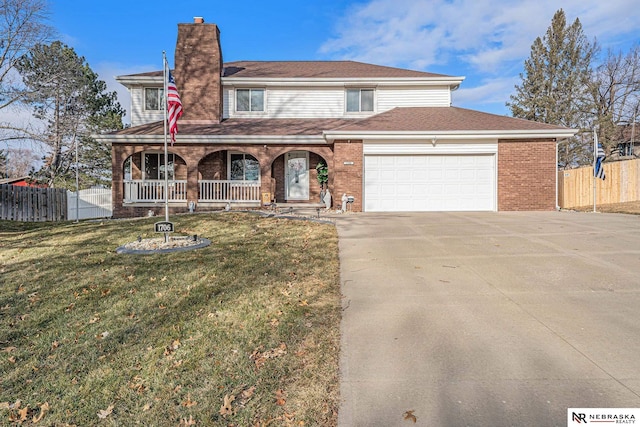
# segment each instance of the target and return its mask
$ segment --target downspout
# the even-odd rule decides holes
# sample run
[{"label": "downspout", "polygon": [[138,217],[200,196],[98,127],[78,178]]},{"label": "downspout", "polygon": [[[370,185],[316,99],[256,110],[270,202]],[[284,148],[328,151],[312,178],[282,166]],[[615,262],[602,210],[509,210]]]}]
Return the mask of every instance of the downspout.
[{"label": "downspout", "polygon": [[560,206],[558,203],[558,155],[558,148],[560,145],[560,141],[556,141],[556,211],[560,211]]},{"label": "downspout", "polygon": [[565,139],[557,141],[556,142],[556,153],[555,151],[556,158],[556,165],[555,170],[556,168],[555,179],[555,199],[556,211],[560,211],[561,209],[558,202],[559,197],[558,184],[558,176],[559,168],[558,170],[559,152],[559,145],[562,143],[566,142],[570,139],[569,138],[565,138]]}]

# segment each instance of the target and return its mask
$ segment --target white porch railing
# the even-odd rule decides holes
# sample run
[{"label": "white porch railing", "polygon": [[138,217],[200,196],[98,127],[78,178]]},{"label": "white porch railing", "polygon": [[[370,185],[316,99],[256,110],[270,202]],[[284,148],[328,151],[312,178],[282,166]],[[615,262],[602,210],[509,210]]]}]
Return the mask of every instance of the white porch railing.
[{"label": "white porch railing", "polygon": [[[124,202],[132,203],[139,202],[160,202],[165,200],[165,182],[162,180],[155,181],[143,180],[129,180],[124,182]],[[187,180],[170,180],[168,183],[168,201],[187,201]]]},{"label": "white porch railing", "polygon": [[224,180],[201,180],[199,183],[199,202],[260,202],[260,181]]}]

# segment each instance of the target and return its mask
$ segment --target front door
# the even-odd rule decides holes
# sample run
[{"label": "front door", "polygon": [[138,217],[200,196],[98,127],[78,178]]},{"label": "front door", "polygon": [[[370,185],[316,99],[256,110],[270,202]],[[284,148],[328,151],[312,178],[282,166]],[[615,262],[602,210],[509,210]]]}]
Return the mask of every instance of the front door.
[{"label": "front door", "polygon": [[309,161],[308,152],[300,151],[288,152],[285,157],[286,164],[285,171],[286,193],[286,200],[309,200]]}]

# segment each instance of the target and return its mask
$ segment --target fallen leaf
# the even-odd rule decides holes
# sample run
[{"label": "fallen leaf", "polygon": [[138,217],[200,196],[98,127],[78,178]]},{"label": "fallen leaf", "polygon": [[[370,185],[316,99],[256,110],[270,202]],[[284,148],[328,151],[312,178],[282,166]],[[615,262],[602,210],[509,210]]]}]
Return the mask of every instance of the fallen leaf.
[{"label": "fallen leaf", "polygon": [[100,410],[97,414],[100,419],[104,419],[108,417],[112,412],[114,408],[114,406],[113,405],[109,405],[106,410]]},{"label": "fallen leaf", "polygon": [[103,339],[109,336],[110,333],[107,331],[105,331],[100,334],[96,335],[96,338],[101,339]]},{"label": "fallen leaf", "polygon": [[92,318],[89,322],[91,324],[93,324],[99,321],[100,321],[100,317],[96,315],[96,316]]},{"label": "fallen leaf", "polygon": [[3,402],[0,402],[0,409],[4,409],[9,410],[10,408],[9,402],[7,401]]},{"label": "fallen leaf", "polygon": [[284,390],[280,389],[275,392],[276,402],[275,400],[276,405],[280,406],[284,406],[286,402],[286,401],[284,397],[285,393]]},{"label": "fallen leaf", "polygon": [[190,393],[189,395],[188,393],[186,401],[182,402],[182,406],[184,406],[188,408],[193,406],[197,405],[198,402],[196,401],[192,401],[190,397]]},{"label": "fallen leaf", "polygon": [[287,347],[285,343],[281,343],[279,347],[263,352],[260,351],[262,346],[253,351],[251,355],[250,354],[250,359],[253,360],[257,368],[260,369],[268,359],[276,358],[286,354],[287,352]]},{"label": "fallen leaf", "polygon": [[8,361],[11,363],[16,363],[16,358],[13,356],[12,356],[8,358]]},{"label": "fallen leaf", "polygon": [[240,396],[239,404],[243,406],[250,400],[254,393],[256,389],[256,386],[252,386],[247,389],[243,391],[242,392]]},{"label": "fallen leaf", "polygon": [[17,350],[17,348],[12,346],[11,346],[4,348],[2,351],[6,353],[12,352]]},{"label": "fallen leaf", "polygon": [[144,405],[142,409],[143,411],[147,411],[151,408],[152,404],[148,403]]},{"label": "fallen leaf", "polygon": [[182,418],[180,425],[189,426],[196,425],[196,421],[194,420],[193,419],[192,415],[190,415],[188,421],[186,418]]},{"label": "fallen leaf", "polygon": [[301,300],[299,304],[299,306],[308,306],[308,303],[306,299],[305,300]]},{"label": "fallen leaf", "polygon": [[26,421],[27,419],[28,405],[23,408],[24,409],[18,410],[18,413],[20,417],[20,421]]},{"label": "fallen leaf", "polygon": [[44,417],[45,413],[46,412],[50,409],[49,406],[48,402],[43,403],[45,404],[40,405],[40,412],[38,416],[36,418],[35,414],[32,419],[33,424],[37,423]]},{"label": "fallen leaf", "polygon": [[129,275],[127,278],[128,281],[130,282],[134,280],[135,278],[135,276],[133,275]]},{"label": "fallen leaf", "polygon": [[60,344],[57,340],[53,342],[52,341],[51,348],[52,350],[58,348]]},{"label": "fallen leaf", "polygon": [[413,422],[414,423],[418,422],[417,421],[417,417],[412,413],[416,411],[414,410],[411,410],[407,411],[403,414],[404,420],[408,420]]},{"label": "fallen leaf", "polygon": [[219,410],[219,414],[226,417],[226,415],[233,415],[233,412],[232,403],[235,399],[235,396],[231,395],[232,396],[226,395],[225,395],[223,400],[223,404]]}]

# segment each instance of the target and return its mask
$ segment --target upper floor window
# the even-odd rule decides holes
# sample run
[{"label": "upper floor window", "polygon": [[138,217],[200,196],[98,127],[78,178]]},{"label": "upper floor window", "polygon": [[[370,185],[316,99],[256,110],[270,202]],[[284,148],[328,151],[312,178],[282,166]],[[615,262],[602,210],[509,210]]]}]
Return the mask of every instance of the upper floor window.
[{"label": "upper floor window", "polygon": [[374,112],[374,89],[347,89],[347,101],[346,112]]},{"label": "upper floor window", "polygon": [[262,112],[265,110],[264,105],[264,89],[236,89],[236,111],[243,112]]},{"label": "upper floor window", "polygon": [[144,88],[144,100],[145,110],[150,111],[154,111],[163,110],[164,94],[164,88]]}]

